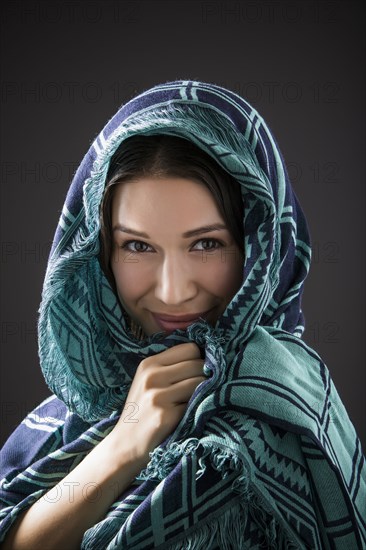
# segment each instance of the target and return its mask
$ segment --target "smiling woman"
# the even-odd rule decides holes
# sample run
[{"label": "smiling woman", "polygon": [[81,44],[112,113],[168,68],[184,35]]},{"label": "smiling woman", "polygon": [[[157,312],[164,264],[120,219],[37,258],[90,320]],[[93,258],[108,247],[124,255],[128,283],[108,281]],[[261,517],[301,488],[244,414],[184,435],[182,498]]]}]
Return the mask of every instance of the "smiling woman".
[{"label": "smiling woman", "polygon": [[[182,178],[145,178],[133,182],[121,184],[115,194],[112,209],[112,219],[114,239],[111,267],[120,300],[125,310],[142,328],[148,336],[163,329],[171,331],[177,328],[185,328],[201,316],[214,325],[242,283],[242,255],[225,225],[210,193],[204,186]],[[131,227],[146,228],[149,236],[145,242],[126,240],[126,229],[122,230],[118,220],[123,220]],[[203,222],[207,227],[216,225],[217,229],[197,229]],[[201,233],[204,238],[198,239],[191,234]],[[212,233],[218,236],[214,239],[209,237]],[[175,209],[179,203],[179,216]],[[182,317],[188,317],[191,322],[185,321]]]},{"label": "smiling woman", "polygon": [[257,112],[241,97],[216,85],[190,81],[179,81],[156,86],[122,107],[103,129],[84,158],[72,182],[57,230],[44,283],[39,323],[39,350],[42,371],[53,395],[28,416],[9,439],[2,452],[1,533],[4,549],[146,549],[235,550],[242,548],[356,549],[366,547],[364,508],[366,497],[365,462],[357,436],[322,359],[303,342],[304,320],[300,302],[311,259],[310,241],[305,217],[290,184],[284,161],[270,130]]},{"label": "smiling woman", "polygon": [[[243,232],[242,225],[243,211],[240,188],[237,182],[228,176],[208,155],[186,140],[173,136],[140,136],[126,140],[117,151],[111,161],[112,171],[116,163],[118,168],[107,183],[101,222],[103,239],[101,255],[104,271],[115,287],[124,310],[132,321],[147,335],[163,330],[169,332],[179,328],[183,329],[199,318],[205,319],[213,326],[241,285],[243,273]],[[236,195],[234,201],[228,192]],[[131,236],[141,238],[131,241]],[[217,192],[213,196],[211,189]],[[133,171],[132,158],[135,166]]]}]

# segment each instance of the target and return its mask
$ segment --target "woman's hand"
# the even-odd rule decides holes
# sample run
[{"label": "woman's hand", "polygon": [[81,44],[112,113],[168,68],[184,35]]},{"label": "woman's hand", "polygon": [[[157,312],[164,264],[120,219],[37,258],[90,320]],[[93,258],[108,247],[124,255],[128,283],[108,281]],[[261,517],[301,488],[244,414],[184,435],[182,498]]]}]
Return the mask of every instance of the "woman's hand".
[{"label": "woman's hand", "polygon": [[203,373],[204,360],[201,358],[198,346],[194,343],[184,343],[173,347],[141,361],[134,377],[126,402],[125,407],[118,422],[108,437],[124,457],[126,452],[143,465],[147,463],[150,452],[164,440],[175,428],[183,416],[189,400],[197,386],[206,379]]},{"label": "woman's hand", "polygon": [[[77,550],[80,546],[83,535],[88,528],[104,518],[110,506],[119,494],[129,487],[138,473],[149,461],[149,453],[172,432],[184,414],[189,400],[195,389],[205,378],[203,374],[203,361],[200,357],[199,349],[195,343],[181,344],[145,359],[139,365],[129,392],[125,408],[115,427],[71,472],[52,489],[37,501],[17,519],[11,528],[2,546],[6,550],[31,550],[35,548],[41,548],[49,550]],[[70,500],[70,486],[74,490]],[[86,494],[85,487],[89,488]]]}]

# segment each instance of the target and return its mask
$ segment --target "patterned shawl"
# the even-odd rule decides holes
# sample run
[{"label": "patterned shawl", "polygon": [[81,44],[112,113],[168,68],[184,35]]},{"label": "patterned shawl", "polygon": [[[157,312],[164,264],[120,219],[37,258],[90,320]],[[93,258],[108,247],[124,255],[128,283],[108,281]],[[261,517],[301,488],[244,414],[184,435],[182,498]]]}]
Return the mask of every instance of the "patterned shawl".
[{"label": "patterned shawl", "polygon": [[[310,243],[305,219],[292,188],[282,157],[272,133],[257,111],[238,95],[214,85],[191,81],[176,81],[154,87],[124,105],[97,136],[74,176],[58,225],[44,283],[39,322],[39,347],[41,366],[46,380],[54,395],[29,414],[8,441],[3,450],[4,477],[1,484],[1,527],[4,534],[17,516],[63,478],[113,428],[124,405],[133,376],[141,359],[183,342],[196,341],[205,357],[205,368],[211,376],[194,392],[185,414],[173,434],[151,453],[151,460],[127,491],[118,495],[103,520],[84,533],[82,549],[153,548],[189,549],[290,548],[366,548],[365,501],[365,465],[359,441],[326,367],[318,355],[301,340],[304,324],[300,305],[304,281],[310,265]],[[202,320],[169,335],[155,334],[140,341],[131,333],[117,299],[101,269],[98,259],[100,226],[98,213],[111,157],[122,141],[135,134],[170,134],[189,139],[206,152],[240,183],[244,202],[245,258],[243,268],[243,284],[213,328]]]}]

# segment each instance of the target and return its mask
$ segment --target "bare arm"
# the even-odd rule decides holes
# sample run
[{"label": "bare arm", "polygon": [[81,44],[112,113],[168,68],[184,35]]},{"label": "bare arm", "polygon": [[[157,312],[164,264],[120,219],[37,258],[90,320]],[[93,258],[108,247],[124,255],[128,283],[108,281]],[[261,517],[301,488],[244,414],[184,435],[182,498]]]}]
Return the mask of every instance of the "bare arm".
[{"label": "bare arm", "polygon": [[[31,508],[21,515],[11,529],[3,544],[3,549],[28,549],[41,548],[45,550],[52,549],[75,549],[80,548],[81,540],[84,533],[88,528],[101,520],[108,509],[120,493],[130,485],[137,474],[144,465],[141,461],[134,461],[128,453],[121,451],[116,457],[114,446],[107,436],[80,464],[55,487],[37,501]],[[111,460],[115,455],[116,459]]]},{"label": "bare arm", "polygon": [[122,492],[130,486],[135,477],[148,462],[149,452],[165,439],[176,426],[183,415],[189,400],[197,385],[203,381],[202,371],[203,361],[195,344],[191,343],[176,346],[141,362],[128,395],[127,402],[138,404],[138,423],[125,423],[122,415],[112,432],[96,447],[89,453],[79,465],[58,484],[20,516],[8,533],[2,546],[2,550],[31,550],[35,548],[50,550],[79,549],[84,532],[104,517],[110,506]]}]

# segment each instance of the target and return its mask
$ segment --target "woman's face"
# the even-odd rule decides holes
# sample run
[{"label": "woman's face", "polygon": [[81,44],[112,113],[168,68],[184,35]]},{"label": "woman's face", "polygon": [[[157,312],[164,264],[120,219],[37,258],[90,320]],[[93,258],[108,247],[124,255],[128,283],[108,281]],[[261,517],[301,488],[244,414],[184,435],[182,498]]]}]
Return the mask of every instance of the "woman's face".
[{"label": "woman's face", "polygon": [[242,284],[243,257],[239,248],[230,234],[209,190],[203,185],[191,180],[178,177],[146,177],[117,185],[112,204],[112,247],[111,266],[120,300],[126,311],[143,329],[147,335],[162,331],[171,332],[178,328],[183,329],[200,317],[205,318],[211,325],[215,323]]}]

